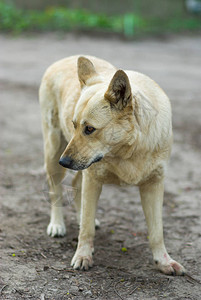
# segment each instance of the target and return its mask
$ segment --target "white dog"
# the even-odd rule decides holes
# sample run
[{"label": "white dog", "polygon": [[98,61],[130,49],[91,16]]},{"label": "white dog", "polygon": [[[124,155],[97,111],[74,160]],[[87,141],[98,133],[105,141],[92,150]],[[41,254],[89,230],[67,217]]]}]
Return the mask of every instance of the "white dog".
[{"label": "white dog", "polygon": [[169,100],[161,88],[152,80],[146,76],[137,72],[117,70],[109,63],[94,57],[83,57],[73,56],[55,63],[45,72],[40,89],[40,100],[42,115],[45,156],[45,163],[52,204],[51,219],[47,232],[52,236],[63,236],[66,231],[63,219],[61,199],[62,195],[61,182],[64,177],[67,168],[79,170],[73,184],[79,192],[76,194],[75,204],[77,208],[80,225],[79,240],[77,250],[72,260],[72,266],[76,269],[87,269],[92,266],[93,243],[95,232],[95,217],[97,202],[101,192],[102,185],[106,183],[137,185],[140,192],[142,205],[148,227],[150,246],[152,250],[155,266],[166,274],[184,275],[184,267],[169,256],[166,250],[163,239],[162,208],[164,189],[164,178],[166,166],[171,152],[172,138],[171,108]]}]

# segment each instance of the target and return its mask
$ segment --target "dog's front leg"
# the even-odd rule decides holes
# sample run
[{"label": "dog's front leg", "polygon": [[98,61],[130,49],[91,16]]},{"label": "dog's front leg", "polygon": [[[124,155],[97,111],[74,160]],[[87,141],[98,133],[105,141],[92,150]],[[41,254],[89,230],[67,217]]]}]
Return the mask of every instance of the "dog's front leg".
[{"label": "dog's front leg", "polygon": [[86,169],[83,173],[82,185],[81,208],[81,215],[80,230],[78,240],[78,244],[76,252],[72,260],[71,264],[74,269],[81,269],[86,270],[93,265],[93,261],[92,256],[94,249],[93,243],[94,239],[95,231],[95,218],[97,203],[101,192],[102,186],[99,182],[90,176],[90,171]]},{"label": "dog's front leg", "polygon": [[162,208],[164,191],[164,181],[163,179],[158,182],[150,183],[140,186],[140,190],[141,200],[146,220],[148,228],[150,246],[152,250],[154,262],[156,267],[161,271],[166,274],[177,275],[184,275],[185,270],[184,267],[170,257],[166,250],[164,243],[163,236],[162,212]]}]

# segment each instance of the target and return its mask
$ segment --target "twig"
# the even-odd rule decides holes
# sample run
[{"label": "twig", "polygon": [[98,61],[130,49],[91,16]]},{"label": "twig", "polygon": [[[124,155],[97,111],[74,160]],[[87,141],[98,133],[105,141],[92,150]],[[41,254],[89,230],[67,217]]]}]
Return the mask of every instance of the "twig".
[{"label": "twig", "polygon": [[110,281],[110,282],[104,289],[105,292],[108,292],[111,285],[112,285],[112,281]]},{"label": "twig", "polygon": [[45,258],[46,260],[47,258],[41,251],[41,254],[40,252],[41,256]]},{"label": "twig", "polygon": [[[165,292],[166,292],[169,286],[170,282],[172,282],[174,280],[169,278],[168,279],[167,285],[166,285],[164,290],[162,291]],[[162,287],[163,289],[163,286]]]},{"label": "twig", "polygon": [[192,284],[196,283],[195,282],[191,280],[189,280],[188,278],[185,280]]},{"label": "twig", "polygon": [[198,280],[192,277],[190,274],[186,273],[184,276],[189,278],[191,280],[187,280],[192,283],[192,281],[197,283],[200,284],[201,284],[201,281]]},{"label": "twig", "polygon": [[65,268],[61,269],[56,268],[52,266],[49,267],[52,269],[58,271],[64,271],[74,273],[76,272],[76,270],[66,269]]},{"label": "twig", "polygon": [[124,300],[121,295],[120,295],[116,289],[116,286],[122,281],[118,281],[114,286],[114,292],[118,295],[120,299]]},{"label": "twig", "polygon": [[106,266],[106,269],[113,269],[117,271],[120,271],[125,273],[132,274],[131,271],[128,270],[124,268],[120,268],[115,266]]},{"label": "twig", "polygon": [[[129,294],[130,295],[132,295],[134,292],[138,287],[138,286],[134,288]],[[133,283],[134,285],[137,281],[138,277],[135,277],[135,279]]]},{"label": "twig", "polygon": [[134,291],[139,287],[136,287],[128,294],[131,295],[135,292]]},{"label": "twig", "polygon": [[28,246],[30,246],[25,242],[21,240],[21,239],[16,236],[15,238],[22,244]]},{"label": "twig", "polygon": [[23,295],[24,291],[19,290],[15,288],[15,291],[19,293],[21,295]]},{"label": "twig", "polygon": [[9,284],[7,284],[3,286],[0,291],[0,295],[1,295],[3,291],[8,285]]}]

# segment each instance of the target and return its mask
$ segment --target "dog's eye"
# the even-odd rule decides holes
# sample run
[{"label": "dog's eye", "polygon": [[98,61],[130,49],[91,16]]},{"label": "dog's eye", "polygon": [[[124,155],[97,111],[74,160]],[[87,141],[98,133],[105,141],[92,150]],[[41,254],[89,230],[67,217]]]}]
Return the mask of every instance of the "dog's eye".
[{"label": "dog's eye", "polygon": [[94,127],[90,126],[86,126],[84,131],[85,133],[85,134],[89,135],[95,131],[96,129]]}]

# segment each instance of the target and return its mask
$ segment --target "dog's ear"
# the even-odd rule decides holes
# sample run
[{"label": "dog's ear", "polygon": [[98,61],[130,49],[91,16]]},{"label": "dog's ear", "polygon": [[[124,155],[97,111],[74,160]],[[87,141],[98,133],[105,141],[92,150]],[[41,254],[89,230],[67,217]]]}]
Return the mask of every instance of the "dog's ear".
[{"label": "dog's ear", "polygon": [[78,60],[77,65],[78,77],[82,87],[85,85],[87,85],[87,81],[92,77],[97,75],[97,73],[94,67],[94,66],[90,60],[85,57],[79,57]]},{"label": "dog's ear", "polygon": [[127,106],[132,100],[132,96],[130,83],[128,77],[124,71],[122,70],[118,70],[113,77],[109,85],[108,89],[105,94],[105,98],[110,101],[110,102],[112,106],[117,108],[117,109],[121,110]]}]

